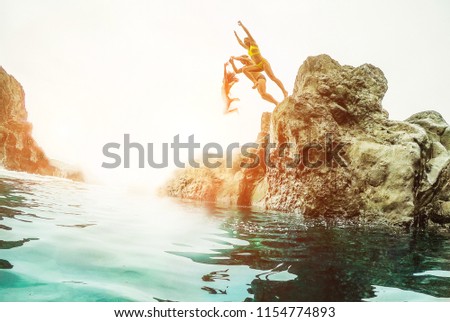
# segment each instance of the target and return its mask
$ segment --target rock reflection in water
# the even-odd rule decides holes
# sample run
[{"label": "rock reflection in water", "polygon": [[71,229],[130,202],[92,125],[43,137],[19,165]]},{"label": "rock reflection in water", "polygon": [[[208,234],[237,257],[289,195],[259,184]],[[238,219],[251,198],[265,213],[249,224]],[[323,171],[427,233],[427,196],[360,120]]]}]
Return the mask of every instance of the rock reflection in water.
[{"label": "rock reflection in water", "polygon": [[[410,233],[379,228],[350,228],[328,227],[321,225],[307,227],[303,221],[293,216],[283,215],[274,216],[246,210],[224,220],[223,233],[216,236],[220,238],[233,238],[247,241],[246,245],[232,245],[226,248],[211,249],[211,253],[179,252],[171,252],[177,255],[187,257],[195,262],[207,264],[228,266],[233,265],[245,265],[255,270],[255,278],[250,282],[248,293],[252,295],[254,301],[361,301],[375,296],[375,285],[386,285],[442,298],[450,297],[450,279],[440,276],[416,274],[424,271],[440,269],[444,271],[450,271],[450,241],[446,233],[417,231]],[[220,276],[216,271],[205,276]],[[214,281],[214,277],[206,280]],[[442,254],[448,255],[442,259]]]},{"label": "rock reflection in water", "polygon": [[[23,219],[16,218],[18,216],[26,216],[27,214],[21,210],[17,210],[18,207],[29,207],[33,206],[21,194],[27,193],[26,185],[20,180],[14,180],[0,179],[0,220],[4,220],[4,218],[10,218],[23,221]],[[9,249],[22,246],[34,238],[25,238],[21,240],[9,241],[0,239],[0,249]],[[0,259],[0,269],[12,269],[13,265],[8,261],[4,259]],[[0,229],[8,231],[13,230],[9,225],[0,224]]]}]

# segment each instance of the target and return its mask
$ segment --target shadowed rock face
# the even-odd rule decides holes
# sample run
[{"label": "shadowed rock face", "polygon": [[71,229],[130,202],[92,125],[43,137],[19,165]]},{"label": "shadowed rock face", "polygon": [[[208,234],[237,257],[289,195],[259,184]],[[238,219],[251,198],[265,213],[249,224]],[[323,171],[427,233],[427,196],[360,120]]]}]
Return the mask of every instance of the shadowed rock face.
[{"label": "shadowed rock face", "polygon": [[37,144],[31,135],[32,125],[27,120],[27,112],[25,106],[25,95],[22,87],[18,81],[9,74],[0,66],[0,164],[7,169],[32,173],[36,174],[57,176],[64,177],[76,180],[82,180],[82,174],[78,171],[66,171],[51,164],[50,160],[46,156],[44,152]]},{"label": "shadowed rock face", "polygon": [[[165,189],[170,196],[196,198],[196,195],[187,195],[185,191],[210,186],[208,200],[249,205],[257,205],[267,209],[297,213],[309,217],[357,218],[363,222],[425,227],[430,223],[445,225],[450,224],[450,168],[449,164],[450,130],[448,125],[439,113],[432,111],[417,113],[404,122],[390,120],[381,103],[388,87],[383,72],[377,67],[367,64],[358,67],[342,66],[326,54],[308,58],[300,68],[294,86],[293,94],[276,107],[268,123],[267,115],[263,116],[261,133],[257,136],[260,147],[256,152],[263,155],[264,147],[269,143],[274,145],[264,162],[254,169],[236,168],[230,177],[224,173],[230,170],[200,169],[189,169],[172,179]],[[208,171],[208,176],[199,176],[200,171]],[[191,184],[187,183],[186,176],[188,172]]]}]

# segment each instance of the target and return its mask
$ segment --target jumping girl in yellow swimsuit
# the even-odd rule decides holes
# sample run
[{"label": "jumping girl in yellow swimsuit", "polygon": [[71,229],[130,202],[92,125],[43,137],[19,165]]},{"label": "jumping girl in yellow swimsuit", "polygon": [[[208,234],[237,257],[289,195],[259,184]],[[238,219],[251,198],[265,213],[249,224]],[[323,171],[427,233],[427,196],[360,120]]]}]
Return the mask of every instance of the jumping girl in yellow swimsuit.
[{"label": "jumping girl in yellow swimsuit", "polygon": [[235,30],[234,32],[239,44],[247,50],[250,57],[254,63],[253,65],[243,67],[242,71],[254,84],[253,88],[257,88],[258,84],[257,80],[255,78],[253,73],[257,72],[261,72],[265,71],[267,75],[272,81],[276,83],[283,93],[284,97],[287,97],[288,93],[280,80],[276,78],[269,63],[261,54],[258,46],[256,42],[249,32],[247,28],[243,25],[241,21],[238,21],[238,25],[242,27],[244,31],[247,35],[242,42]]},{"label": "jumping girl in yellow swimsuit", "polygon": [[[259,93],[263,99],[272,103],[276,106],[279,104],[274,98],[273,96],[266,92],[266,79],[262,73],[258,72],[253,72],[252,75],[256,81],[256,87]],[[236,75],[237,74],[241,73],[246,66],[250,66],[253,65],[253,62],[248,56],[245,55],[237,57],[232,56],[229,61]],[[244,66],[244,67],[239,69],[234,65],[234,60],[241,62]]]}]

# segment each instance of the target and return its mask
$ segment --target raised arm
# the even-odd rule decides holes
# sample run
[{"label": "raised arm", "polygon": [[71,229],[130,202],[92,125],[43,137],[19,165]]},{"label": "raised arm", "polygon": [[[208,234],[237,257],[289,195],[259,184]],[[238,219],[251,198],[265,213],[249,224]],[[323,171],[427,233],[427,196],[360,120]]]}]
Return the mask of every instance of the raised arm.
[{"label": "raised arm", "polygon": [[248,48],[239,37],[236,31],[234,31],[234,33],[238,42],[243,48],[248,49]]},{"label": "raised arm", "polygon": [[232,57],[229,61],[235,73],[237,74],[242,72],[242,67],[241,69],[237,69],[234,63],[234,59],[233,58],[235,57]]},{"label": "raised arm", "polygon": [[233,61],[234,60],[237,60],[242,63],[242,64],[248,66],[246,65],[250,65],[252,64],[252,60],[247,56],[246,55],[242,55],[240,56],[236,56],[238,57],[232,56]]},{"label": "raised arm", "polygon": [[254,38],[252,36],[249,31],[243,24],[241,21],[238,21],[238,25],[241,26],[244,31],[247,35],[249,39],[253,42],[256,42]]}]

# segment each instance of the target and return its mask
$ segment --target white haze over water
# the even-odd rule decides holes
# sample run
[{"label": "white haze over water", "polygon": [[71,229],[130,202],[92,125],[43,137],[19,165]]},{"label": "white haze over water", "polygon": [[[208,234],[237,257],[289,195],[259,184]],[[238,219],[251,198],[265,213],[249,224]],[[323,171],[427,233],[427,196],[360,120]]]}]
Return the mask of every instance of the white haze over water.
[{"label": "white haze over water", "polygon": [[[153,143],[171,142],[176,133],[186,140],[188,135],[194,134],[198,142],[214,141],[225,144],[235,141],[246,142],[254,140],[258,131],[261,111],[271,110],[272,106],[264,101],[251,88],[248,80],[243,79],[234,87],[234,95],[240,97],[240,114],[222,115],[221,87],[223,64],[230,56],[244,53],[235,40],[233,29],[244,35],[235,22],[240,19],[246,24],[258,42],[264,56],[268,58],[275,72],[291,93],[298,68],[307,56],[325,53],[342,63],[357,66],[368,62],[382,69],[390,85],[383,104],[393,119],[404,119],[416,112],[435,108],[450,122],[450,94],[448,76],[450,72],[450,1],[316,1],[186,1],[178,0],[136,1],[62,1],[0,0],[0,64],[22,84],[26,93],[26,103],[35,138],[50,157],[81,166],[93,182],[124,183],[134,186],[159,185],[173,170],[133,169],[102,170],[102,146],[109,141],[123,142],[123,133],[129,133],[133,141]],[[271,83],[267,89],[280,101],[282,92]]]}]

